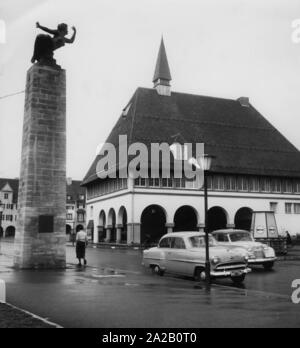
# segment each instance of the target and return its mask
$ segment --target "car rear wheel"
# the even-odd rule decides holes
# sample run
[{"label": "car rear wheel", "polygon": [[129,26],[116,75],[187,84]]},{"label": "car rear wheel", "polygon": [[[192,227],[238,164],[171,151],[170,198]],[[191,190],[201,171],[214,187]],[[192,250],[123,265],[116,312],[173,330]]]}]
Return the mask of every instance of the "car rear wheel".
[{"label": "car rear wheel", "polygon": [[243,275],[232,277],[231,278],[231,279],[233,283],[239,285],[237,284],[242,284],[244,281],[246,276],[245,274],[241,274]]},{"label": "car rear wheel", "polygon": [[160,275],[158,276],[163,276],[165,272],[166,271],[163,271],[158,265],[154,265],[150,268],[152,268],[152,272],[155,274]]},{"label": "car rear wheel", "polygon": [[274,262],[268,262],[264,264],[263,265],[264,269],[268,271],[272,270],[274,266]]},{"label": "car rear wheel", "polygon": [[195,270],[194,277],[195,281],[201,282],[199,281],[205,281],[206,279],[206,277],[205,270],[201,268],[196,268]]}]

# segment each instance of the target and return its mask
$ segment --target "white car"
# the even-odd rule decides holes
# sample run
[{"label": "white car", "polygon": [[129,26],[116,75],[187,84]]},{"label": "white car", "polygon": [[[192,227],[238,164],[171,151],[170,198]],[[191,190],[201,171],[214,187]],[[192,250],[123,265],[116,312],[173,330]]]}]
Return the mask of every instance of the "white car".
[{"label": "white car", "polygon": [[224,230],[218,230],[213,232],[212,234],[217,241],[219,245],[232,248],[232,250],[236,250],[244,253],[245,257],[247,255],[249,259],[249,266],[254,265],[261,265],[267,270],[271,270],[274,266],[275,261],[277,260],[274,249],[262,243],[254,241],[254,238],[250,232],[244,230],[226,229]]},{"label": "white car", "polygon": [[[175,232],[164,235],[160,240],[157,247],[151,248],[143,251],[143,265],[150,268],[159,275],[163,275],[166,272],[193,277],[197,280],[205,280],[205,269],[206,251],[205,234],[201,232]],[[214,238],[210,235],[209,240],[209,246],[211,273],[211,278],[231,278],[234,283],[242,283],[247,273],[252,272],[247,266],[248,257],[236,251],[218,245]]]}]

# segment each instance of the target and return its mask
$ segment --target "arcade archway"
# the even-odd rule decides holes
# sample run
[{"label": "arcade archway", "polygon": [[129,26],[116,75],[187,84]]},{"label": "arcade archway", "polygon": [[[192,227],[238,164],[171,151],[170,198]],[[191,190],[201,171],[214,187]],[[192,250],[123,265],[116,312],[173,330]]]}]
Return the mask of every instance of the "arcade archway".
[{"label": "arcade archway", "polygon": [[116,242],[116,214],[114,209],[112,207],[109,211],[108,216],[108,225],[110,229],[111,233],[110,236],[110,240],[107,242]]},{"label": "arcade archway", "polygon": [[208,221],[207,223],[208,227],[208,231],[211,232],[215,230],[221,229],[225,229],[227,226],[227,215],[226,210],[220,207],[213,207],[208,210],[208,217],[207,215]]},{"label": "arcade archway", "polygon": [[174,232],[185,231],[197,231],[198,220],[197,213],[193,207],[189,206],[181,206],[176,212],[174,218]]},{"label": "arcade archway", "polygon": [[234,219],[235,227],[236,229],[240,229],[250,231],[253,211],[252,209],[247,207],[243,207],[238,210],[235,216],[235,221]]},{"label": "arcade archway", "polygon": [[71,234],[72,229],[70,225],[68,223],[66,226],[66,234],[69,235]]},{"label": "arcade archway", "polygon": [[80,224],[76,226],[76,233],[79,231],[85,229],[82,227],[84,226]]},{"label": "arcade archway", "polygon": [[128,222],[127,216],[127,212],[125,207],[123,206],[119,209],[118,218],[118,225],[120,229],[121,227],[121,243],[126,243],[127,241],[127,220]]},{"label": "arcade archway", "polygon": [[106,237],[106,215],[104,211],[102,210],[99,215],[98,232],[98,241],[100,242],[104,242]]},{"label": "arcade archway", "polygon": [[5,235],[7,237],[14,238],[15,236],[15,227],[13,226],[9,226],[6,228]]},{"label": "arcade archway", "polygon": [[145,208],[141,216],[141,244],[153,244],[157,243],[162,236],[167,233],[166,224],[166,214],[164,210],[161,206],[155,205],[151,205]]}]

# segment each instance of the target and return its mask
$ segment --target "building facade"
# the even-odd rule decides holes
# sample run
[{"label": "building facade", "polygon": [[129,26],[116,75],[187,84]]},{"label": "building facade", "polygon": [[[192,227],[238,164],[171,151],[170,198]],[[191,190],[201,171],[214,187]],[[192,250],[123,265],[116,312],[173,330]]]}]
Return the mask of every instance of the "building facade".
[{"label": "building facade", "polygon": [[1,219],[0,224],[0,237],[14,237],[15,233],[15,229],[17,217],[17,203],[18,179],[0,179],[0,204],[1,208],[0,219]]},{"label": "building facade", "polygon": [[[138,88],[125,108],[106,142],[118,146],[118,136],[127,135],[128,144],[143,143],[149,150],[151,143],[165,143],[178,146],[184,153],[186,144],[203,143],[207,153],[215,156],[208,178],[209,199],[208,226],[210,231],[222,228],[240,228],[250,230],[252,211],[274,211],[279,231],[284,236],[287,230],[291,235],[300,233],[300,152],[270,124],[250,103],[248,98],[242,97],[235,100],[172,92],[170,86],[171,76],[164,45],[162,40],[153,79],[154,88]],[[174,231],[195,230],[204,230],[204,195],[196,180],[189,180],[172,175],[168,178],[163,177],[149,178],[142,177],[134,178],[99,178],[98,163],[102,158],[99,154],[95,159],[81,184],[87,188],[87,211],[88,229],[95,243],[100,242],[135,244],[155,243],[163,234]]]},{"label": "building facade", "polygon": [[[80,186],[81,181],[77,181],[69,178],[67,180],[66,214],[66,234],[70,235],[77,232],[81,228],[86,228],[86,209],[85,205],[86,197],[86,189]],[[12,179],[0,178],[0,203],[3,211],[0,229],[0,237],[14,237],[16,229],[16,224],[18,211],[17,208],[19,179]]]}]

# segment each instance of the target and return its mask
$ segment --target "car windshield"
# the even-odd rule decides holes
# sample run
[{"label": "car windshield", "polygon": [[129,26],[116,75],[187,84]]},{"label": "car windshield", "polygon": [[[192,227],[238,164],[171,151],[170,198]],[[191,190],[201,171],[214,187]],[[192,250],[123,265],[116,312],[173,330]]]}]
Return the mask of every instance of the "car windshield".
[{"label": "car windshield", "polygon": [[250,233],[246,232],[238,232],[230,234],[231,243],[232,242],[245,241],[253,241],[253,239]]},{"label": "car windshield", "polygon": [[[205,242],[205,236],[192,236],[194,237],[190,237],[189,240],[192,247],[195,248],[205,247],[206,243]],[[211,236],[209,238],[209,246],[216,246],[217,243],[216,243],[215,239]]]}]

